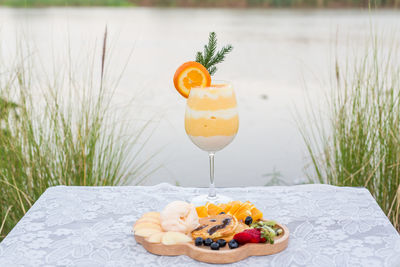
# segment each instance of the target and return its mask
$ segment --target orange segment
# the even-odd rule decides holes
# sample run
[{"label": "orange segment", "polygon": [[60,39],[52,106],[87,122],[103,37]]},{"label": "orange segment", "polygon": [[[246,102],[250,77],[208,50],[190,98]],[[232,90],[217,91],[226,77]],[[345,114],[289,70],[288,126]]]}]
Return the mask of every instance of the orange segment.
[{"label": "orange segment", "polygon": [[240,201],[234,201],[230,202],[231,204],[231,208],[228,213],[229,215],[233,215],[239,208],[243,203]]},{"label": "orange segment", "polygon": [[251,216],[254,222],[259,220],[263,218],[263,213],[259,210],[249,201],[244,202],[238,201],[232,201],[228,203],[223,203],[216,205],[212,203],[206,203],[206,205],[197,207],[196,208],[197,213],[200,218],[207,217],[211,215],[217,215],[223,212],[230,215],[235,217],[239,221],[244,221],[247,216]]},{"label": "orange segment", "polygon": [[228,204],[221,203],[217,205],[219,206],[217,207],[220,207],[223,211],[224,209],[227,205]]},{"label": "orange segment", "polygon": [[263,215],[261,211],[259,210],[254,206],[253,208],[252,206],[251,212],[253,221],[256,221],[262,219]]},{"label": "orange segment", "polygon": [[198,206],[200,207],[196,207],[196,210],[199,218],[207,217],[208,215],[208,211],[206,207],[204,206]]},{"label": "orange segment", "polygon": [[208,215],[216,215],[220,214],[221,211],[222,213],[222,208],[214,204],[210,203],[206,205],[206,206],[208,210]]},{"label": "orange segment", "polygon": [[245,220],[247,216],[251,216],[252,214],[250,210],[245,210],[235,213],[235,215],[234,215],[239,221],[243,221]]},{"label": "orange segment", "polygon": [[211,82],[211,76],[207,70],[204,66],[197,62],[190,61],[181,65],[176,71],[173,79],[175,87],[180,94],[186,98],[188,98],[191,88],[196,87],[206,87],[210,86]]},{"label": "orange segment", "polygon": [[254,206],[251,202],[247,201],[243,203],[242,204],[238,209],[236,212],[236,213],[241,212],[247,210],[251,211],[249,210]]},{"label": "orange segment", "polygon": [[241,205],[233,215],[239,220],[244,220],[247,216],[251,216],[251,211],[250,211],[253,206],[254,208],[254,206],[251,202],[247,201]]},{"label": "orange segment", "polygon": [[231,203],[226,203],[228,204],[219,204],[218,206],[222,208],[222,212],[228,213],[228,212],[230,209],[232,205]]}]

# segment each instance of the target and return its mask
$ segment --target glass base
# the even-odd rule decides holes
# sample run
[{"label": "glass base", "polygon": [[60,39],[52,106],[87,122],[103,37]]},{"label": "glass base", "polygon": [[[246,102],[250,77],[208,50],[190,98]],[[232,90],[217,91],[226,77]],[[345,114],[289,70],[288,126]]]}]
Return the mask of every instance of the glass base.
[{"label": "glass base", "polygon": [[233,200],[231,198],[224,195],[218,194],[217,193],[216,197],[211,198],[207,195],[201,195],[194,197],[190,202],[196,206],[200,206],[204,205],[208,202],[215,204],[223,203],[227,203]]}]

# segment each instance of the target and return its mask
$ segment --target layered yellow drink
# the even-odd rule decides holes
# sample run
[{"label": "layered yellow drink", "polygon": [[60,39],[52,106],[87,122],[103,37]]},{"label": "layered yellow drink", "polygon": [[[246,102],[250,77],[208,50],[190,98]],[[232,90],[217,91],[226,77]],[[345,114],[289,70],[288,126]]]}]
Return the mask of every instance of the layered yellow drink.
[{"label": "layered yellow drink", "polygon": [[238,130],[239,123],[236,98],[232,87],[229,83],[213,84],[206,88],[191,88],[187,103],[185,117],[185,129],[192,142],[202,149],[209,152],[215,152],[220,150],[229,144],[234,138]]}]

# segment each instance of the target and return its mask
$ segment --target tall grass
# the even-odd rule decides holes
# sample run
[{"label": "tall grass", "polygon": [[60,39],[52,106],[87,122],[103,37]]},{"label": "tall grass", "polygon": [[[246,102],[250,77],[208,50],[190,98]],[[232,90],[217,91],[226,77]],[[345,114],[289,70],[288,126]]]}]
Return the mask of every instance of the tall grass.
[{"label": "tall grass", "polygon": [[308,174],[311,179],[318,182],[342,186],[353,186],[366,187],[371,193],[396,228],[400,231],[400,212],[399,208],[400,200],[400,194],[396,197],[396,193],[400,185],[400,75],[399,46],[397,41],[389,48],[382,43],[383,37],[378,38],[375,34],[368,43],[368,47],[363,57],[357,59],[353,62],[346,63],[344,68],[337,60],[335,70],[335,78],[332,84],[332,90],[327,102],[328,112],[327,118],[314,104],[311,110],[311,125],[301,126],[301,131],[311,159],[311,170]]},{"label": "tall grass", "polygon": [[69,62],[63,66],[55,64],[56,73],[50,75],[37,70],[38,63],[30,57],[31,51],[19,48],[19,58],[12,67],[1,66],[0,75],[0,239],[1,241],[48,187],[58,185],[71,185],[94,186],[117,185],[141,182],[149,173],[148,160],[140,159],[143,147],[148,139],[142,137],[147,125],[142,125],[134,130],[128,126],[130,122],[124,119],[126,112],[112,106],[111,101],[118,81],[111,82],[108,78],[107,34],[105,34],[103,46],[101,53],[89,56],[89,66],[85,73],[73,69],[73,63]]},{"label": "tall grass", "polygon": [[18,7],[36,7],[57,6],[131,6],[134,4],[128,0],[0,0],[0,5]]}]

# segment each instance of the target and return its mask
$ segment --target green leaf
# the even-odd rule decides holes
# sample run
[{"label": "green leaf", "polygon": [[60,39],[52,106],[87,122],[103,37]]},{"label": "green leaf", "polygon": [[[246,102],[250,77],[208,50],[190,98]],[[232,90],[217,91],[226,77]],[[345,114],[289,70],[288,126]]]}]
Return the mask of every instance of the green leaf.
[{"label": "green leaf", "polygon": [[204,63],[206,68],[207,68],[211,67],[210,62],[212,60],[216,50],[217,46],[217,41],[215,32],[211,32],[209,36],[209,40],[208,45],[205,45],[204,48]]},{"label": "green leaf", "polygon": [[210,74],[211,75],[212,75],[216,72],[217,68],[215,66],[211,66],[208,70]]},{"label": "green leaf", "polygon": [[196,57],[196,62],[203,62],[203,57],[201,52],[197,52]]},{"label": "green leaf", "polygon": [[215,32],[210,32],[209,37],[208,44],[204,46],[203,54],[202,52],[197,52],[196,55],[196,59],[195,61],[201,64],[207,69],[211,76],[212,75],[216,73],[217,69],[216,65],[224,61],[226,55],[232,51],[233,50],[233,46],[229,44],[229,45],[224,46],[220,51],[216,52],[217,50],[217,37]]}]

